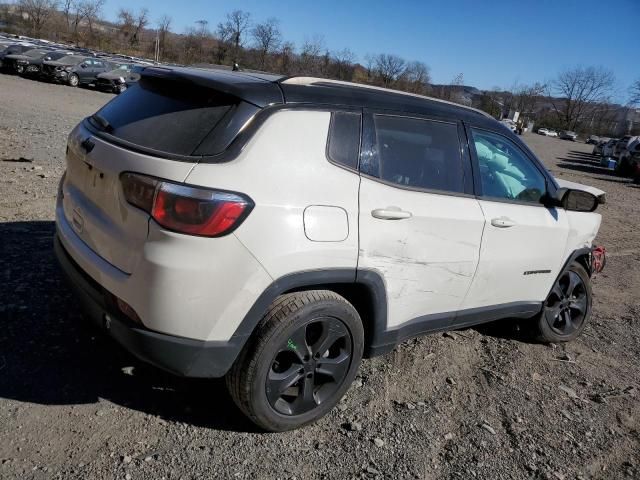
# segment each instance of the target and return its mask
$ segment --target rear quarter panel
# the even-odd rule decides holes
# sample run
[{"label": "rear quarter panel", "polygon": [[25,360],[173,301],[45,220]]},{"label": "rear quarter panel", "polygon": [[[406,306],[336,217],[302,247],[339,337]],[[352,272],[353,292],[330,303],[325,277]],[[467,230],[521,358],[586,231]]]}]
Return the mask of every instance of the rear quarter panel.
[{"label": "rear quarter panel", "polygon": [[[187,178],[188,183],[241,192],[251,197],[256,206],[244,223],[234,233],[264,267],[271,277],[276,279],[290,273],[328,268],[353,268],[355,274],[358,252],[358,226],[357,222],[359,178],[357,173],[335,166],[327,160],[325,152],[331,112],[291,110],[285,110],[272,114],[244,148],[239,157],[228,163],[216,164],[197,164]],[[347,235],[337,235],[334,241],[313,241],[305,234],[304,211],[308,206],[328,206],[337,207],[345,211]],[[335,228],[345,229],[343,224]]]}]

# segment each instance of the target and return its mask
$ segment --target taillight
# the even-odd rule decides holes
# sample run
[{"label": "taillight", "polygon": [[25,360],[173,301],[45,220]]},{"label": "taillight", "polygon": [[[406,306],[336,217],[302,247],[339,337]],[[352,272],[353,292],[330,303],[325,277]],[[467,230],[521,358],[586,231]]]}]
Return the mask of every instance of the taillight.
[{"label": "taillight", "polygon": [[247,216],[253,207],[253,202],[247,197],[241,194],[179,184],[133,173],[125,173],[120,176],[124,194],[128,203],[149,213],[156,222],[167,229],[186,234],[214,237],[225,235],[237,228]]}]

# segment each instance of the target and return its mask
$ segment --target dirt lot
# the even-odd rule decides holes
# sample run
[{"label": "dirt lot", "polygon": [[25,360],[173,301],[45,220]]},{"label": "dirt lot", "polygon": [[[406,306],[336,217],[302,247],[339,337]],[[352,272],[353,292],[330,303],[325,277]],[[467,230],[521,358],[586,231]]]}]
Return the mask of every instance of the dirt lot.
[{"label": "dirt lot", "polygon": [[404,344],[389,355],[364,362],[359,379],[336,410],[314,426],[288,434],[258,433],[236,410],[220,381],[206,382],[177,379],[137,362],[99,333],[87,328],[55,265],[51,250],[56,186],[63,169],[66,135],[73,125],[112,97],[92,91],[38,83],[0,75],[0,340],[0,478],[156,479],[201,478],[483,478],[492,479],[537,478],[547,479],[640,478],[640,299],[640,189],[598,167],[588,145],[529,135],[525,139],[557,176],[593,185],[609,192],[599,241],[610,250],[607,268],[595,281],[594,311],[591,323],[578,341],[562,347],[531,343],[512,322],[419,339]]}]

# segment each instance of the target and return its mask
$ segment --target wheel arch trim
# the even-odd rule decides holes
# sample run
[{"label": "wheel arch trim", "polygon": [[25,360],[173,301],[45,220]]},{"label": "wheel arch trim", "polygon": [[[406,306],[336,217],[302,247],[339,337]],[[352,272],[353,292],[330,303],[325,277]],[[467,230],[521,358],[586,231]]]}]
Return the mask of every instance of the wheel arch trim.
[{"label": "wheel arch trim", "polygon": [[371,318],[361,318],[367,335],[365,339],[365,350],[387,327],[387,301],[386,288],[382,275],[372,270],[360,270],[345,268],[342,269],[316,270],[291,273],[277,279],[266,288],[254,303],[234,333],[232,338],[249,338],[270,306],[276,298],[283,294],[298,290],[321,289],[335,290],[340,295],[340,287],[360,286],[365,288],[369,298],[362,301],[368,302]]}]

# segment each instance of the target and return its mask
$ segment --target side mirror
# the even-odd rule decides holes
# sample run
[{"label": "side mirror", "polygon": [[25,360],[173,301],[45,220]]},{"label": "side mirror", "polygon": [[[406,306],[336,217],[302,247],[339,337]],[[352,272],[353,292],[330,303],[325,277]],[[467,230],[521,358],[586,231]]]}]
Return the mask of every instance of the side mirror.
[{"label": "side mirror", "polygon": [[562,198],[561,203],[563,208],[569,211],[588,212],[592,212],[596,210],[597,206],[601,203],[598,197],[586,191],[567,189]]},{"label": "side mirror", "polygon": [[80,67],[84,69],[85,68],[87,68],[87,65],[83,63],[83,64],[80,65]]},{"label": "side mirror", "polygon": [[604,194],[599,197],[585,191],[566,188],[559,188],[556,192],[555,196],[550,195],[544,200],[544,204],[548,207],[560,207],[569,211],[588,212],[592,212],[596,210],[599,204],[605,203]]}]

